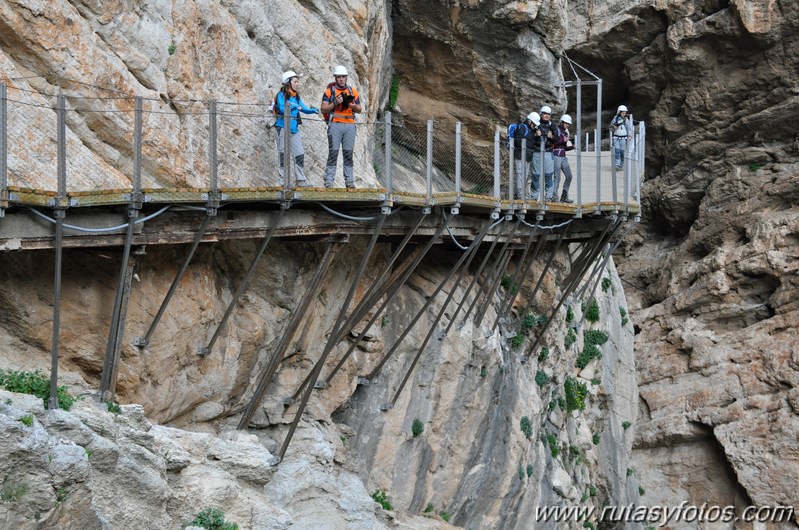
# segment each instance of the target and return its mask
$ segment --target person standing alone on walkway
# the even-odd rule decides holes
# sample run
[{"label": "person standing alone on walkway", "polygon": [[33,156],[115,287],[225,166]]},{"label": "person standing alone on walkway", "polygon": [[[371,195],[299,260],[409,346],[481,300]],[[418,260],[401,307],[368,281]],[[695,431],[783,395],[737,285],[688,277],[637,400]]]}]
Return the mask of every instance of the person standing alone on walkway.
[{"label": "person standing alone on walkway", "polygon": [[612,133],[612,142],[614,150],[614,157],[615,169],[619,170],[623,169],[625,153],[630,134],[632,134],[632,122],[628,117],[628,108],[624,105],[620,105],[617,110],[617,113],[612,120],[610,126]]},{"label": "person standing alone on walkway", "polygon": [[315,108],[308,108],[299,95],[298,90],[299,82],[298,75],[290,70],[283,73],[281,89],[275,97],[273,109],[276,115],[277,147],[279,158],[279,165],[278,172],[281,178],[284,179],[285,163],[285,147],[284,119],[285,105],[288,104],[290,119],[290,151],[294,156],[296,178],[298,187],[308,186],[308,182],[304,172],[304,150],[301,135],[299,131],[299,113],[315,114],[320,111]]},{"label": "person standing alone on walkway", "polygon": [[566,153],[574,148],[569,128],[572,123],[572,118],[567,114],[563,114],[560,119],[560,124],[558,128],[558,134],[553,151],[554,163],[554,195],[557,200],[560,183],[561,172],[565,175],[565,179],[562,192],[560,196],[560,202],[567,203],[573,203],[574,201],[569,199],[569,190],[573,176]]},{"label": "person standing alone on walkway", "polygon": [[343,170],[346,188],[354,188],[353,162],[356,128],[354,114],[362,111],[359,94],[356,88],[347,84],[348,72],[344,66],[338,65],[333,70],[334,83],[329,84],[322,96],[321,111],[327,115],[328,127],[328,140],[329,150],[324,179],[325,188],[331,188],[335,179],[339,150],[343,150]]}]

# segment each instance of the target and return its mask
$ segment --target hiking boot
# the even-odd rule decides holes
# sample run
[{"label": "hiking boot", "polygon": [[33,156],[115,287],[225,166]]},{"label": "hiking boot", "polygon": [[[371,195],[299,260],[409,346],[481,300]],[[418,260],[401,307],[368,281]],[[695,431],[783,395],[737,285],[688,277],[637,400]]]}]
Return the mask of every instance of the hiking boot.
[{"label": "hiking boot", "polygon": [[354,189],[355,187],[355,186],[354,182],[346,182],[345,184],[347,189]]},{"label": "hiking boot", "polygon": [[324,187],[327,188],[332,188],[333,186],[333,182],[329,181],[325,181],[324,183]]},{"label": "hiking boot", "polygon": [[562,196],[560,202],[570,204],[575,202],[566,196]]}]

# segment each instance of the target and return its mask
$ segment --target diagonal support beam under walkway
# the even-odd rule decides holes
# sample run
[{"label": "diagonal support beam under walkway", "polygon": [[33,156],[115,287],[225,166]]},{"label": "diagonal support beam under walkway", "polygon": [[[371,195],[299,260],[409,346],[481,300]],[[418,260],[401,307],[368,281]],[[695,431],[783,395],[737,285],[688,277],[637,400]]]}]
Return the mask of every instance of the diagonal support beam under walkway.
[{"label": "diagonal support beam under walkway", "polygon": [[248,286],[254,274],[257,265],[261,257],[272,239],[286,209],[281,208],[278,212],[277,217],[274,222],[270,227],[255,255],[253,261],[239,287],[228,306],[224,315],[207,346],[200,348],[198,352],[201,355],[207,355],[212,351],[221,331],[226,324],[237,302]]},{"label": "diagonal support beam under walkway", "polygon": [[[373,316],[327,377],[319,380],[315,385],[316,388],[325,388],[343,365],[357,346],[363,340],[367,331],[394,297],[429,249],[441,235],[440,230],[431,238],[426,246],[418,248],[409,255],[407,262],[402,264],[399,268],[387,281],[382,281],[424,218],[423,216],[412,231],[408,233],[385,266],[376,280],[342,327],[336,339],[336,343],[342,341],[346,336],[368,313],[383,296],[390,291],[390,295],[375,312]],[[309,382],[313,371],[311,371],[291,397],[289,403],[294,402]]]},{"label": "diagonal support beam under walkway", "polygon": [[[506,313],[511,308],[529,268],[537,257],[537,253],[534,252],[528,264],[528,255],[533,243],[536,234],[537,234],[539,226],[535,224],[532,233],[528,238],[528,242],[516,268],[512,280],[511,284],[508,288],[501,302],[491,331],[495,331],[501,319],[505,318]],[[539,239],[536,249],[540,249],[540,243],[544,238],[543,233]]]},{"label": "diagonal support beam under walkway", "polygon": [[301,301],[295,310],[268,364],[259,377],[255,391],[236,429],[242,430],[247,427],[261,402],[284,355],[306,313],[311,301],[318,295],[322,280],[326,274],[333,259],[342,248],[342,244],[337,242],[330,242]]},{"label": "diagonal support beam under walkway", "polygon": [[550,268],[554,258],[561,246],[568,226],[559,236],[557,241],[549,255],[535,286],[534,287],[529,297],[528,302],[522,314],[522,318],[529,314],[535,299],[535,297],[543,284],[543,281]]},{"label": "diagonal support beam under walkway", "polygon": [[[450,330],[457,318],[457,316],[467,300],[470,293],[486,266],[498,242],[504,234],[510,225],[505,223],[499,233],[493,240],[478,269],[471,281],[468,287],[451,318],[449,323],[444,333],[448,334]],[[461,322],[464,323],[468,317],[470,311],[479,296],[479,291],[475,299]],[[504,222],[504,217],[503,219],[497,222]]]},{"label": "diagonal support beam under walkway", "polygon": [[[462,255],[451,271],[450,275],[441,283],[440,288],[444,286],[455,270],[459,270],[458,276],[450,290],[448,295],[435,318],[422,344],[419,348],[414,358],[396,392],[390,404],[390,408],[394,407],[399,397],[435,330],[440,320],[444,314],[449,303],[452,299],[476,253],[477,249],[490,228],[491,224],[489,220],[468,248]],[[431,296],[428,302],[433,300],[440,289],[438,289],[436,293]],[[399,339],[391,349],[395,349],[401,342]],[[428,304],[427,303],[419,315],[425,310]],[[386,410],[389,408],[383,405],[382,410]]]},{"label": "diagonal support beam under walkway", "polygon": [[512,249],[509,253],[508,248],[516,234],[521,223],[521,219],[517,219],[510,234],[507,238],[500,251],[500,255],[502,261],[494,273],[492,281],[484,299],[479,308],[475,322],[475,327],[479,327],[485,315],[485,313],[499,286],[502,277],[512,254]]},{"label": "diagonal support beam under walkway", "polygon": [[606,243],[611,240],[622,224],[621,219],[609,222],[602,236],[593,247],[592,251],[586,257],[580,270],[573,270],[567,279],[566,287],[558,303],[550,313],[544,326],[537,338],[527,352],[525,356],[527,358],[535,351],[543,339],[555,316],[562,306],[579,284],[581,280]]},{"label": "diagonal support beam under walkway", "polygon": [[315,383],[318,378],[325,361],[336,343],[337,337],[352,299],[376,244],[387,216],[385,213],[380,218],[375,228],[371,239],[359,265],[339,314],[320,358],[313,369],[301,402],[277,457],[282,460],[309,400]]}]

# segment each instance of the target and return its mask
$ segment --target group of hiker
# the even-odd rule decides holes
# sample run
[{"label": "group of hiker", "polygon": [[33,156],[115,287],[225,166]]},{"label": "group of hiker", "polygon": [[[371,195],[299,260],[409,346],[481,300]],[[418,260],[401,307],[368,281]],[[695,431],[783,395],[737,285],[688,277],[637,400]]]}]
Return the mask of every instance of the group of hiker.
[{"label": "group of hiker", "polygon": [[[552,202],[574,203],[569,197],[569,190],[573,176],[566,153],[575,148],[570,127],[573,123],[571,116],[567,113],[562,115],[557,126],[552,119],[552,108],[545,104],[538,112],[532,112],[522,121],[508,125],[508,147],[512,148],[515,162],[516,192],[518,197],[523,198],[530,167],[532,166],[531,183],[532,198],[537,200],[541,189],[541,175],[543,169],[544,181],[544,200]],[[628,137],[633,129],[626,105],[620,105],[610,125],[614,152],[614,165],[616,170],[622,170]],[[560,191],[561,174],[565,176],[562,191]],[[526,153],[523,162],[522,157],[523,149]]]},{"label": "group of hiker", "polygon": [[288,105],[290,141],[290,150],[294,157],[296,186],[301,187],[310,186],[304,171],[304,151],[299,126],[301,122],[300,114],[321,114],[327,123],[328,155],[324,176],[324,187],[329,188],[333,187],[339,155],[339,151],[343,151],[343,171],[346,188],[354,188],[353,156],[356,130],[354,114],[363,111],[358,90],[353,86],[348,85],[348,72],[345,66],[339,65],[332,70],[334,81],[329,84],[323,93],[320,107],[308,107],[299,95],[299,75],[291,70],[282,73],[282,85],[273,102],[273,111],[276,117],[277,143],[279,166],[278,173],[283,179],[285,168],[285,151],[284,116]]}]

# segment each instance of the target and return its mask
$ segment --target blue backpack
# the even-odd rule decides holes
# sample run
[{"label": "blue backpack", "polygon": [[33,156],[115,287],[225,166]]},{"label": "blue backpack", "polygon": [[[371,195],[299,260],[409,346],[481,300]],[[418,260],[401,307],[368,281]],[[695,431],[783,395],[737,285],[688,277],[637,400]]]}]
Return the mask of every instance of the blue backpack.
[{"label": "blue backpack", "polygon": [[514,123],[509,125],[507,135],[506,148],[510,148],[510,138],[514,139],[514,148],[521,148],[523,139],[526,138],[530,131],[529,127],[524,123]]}]

